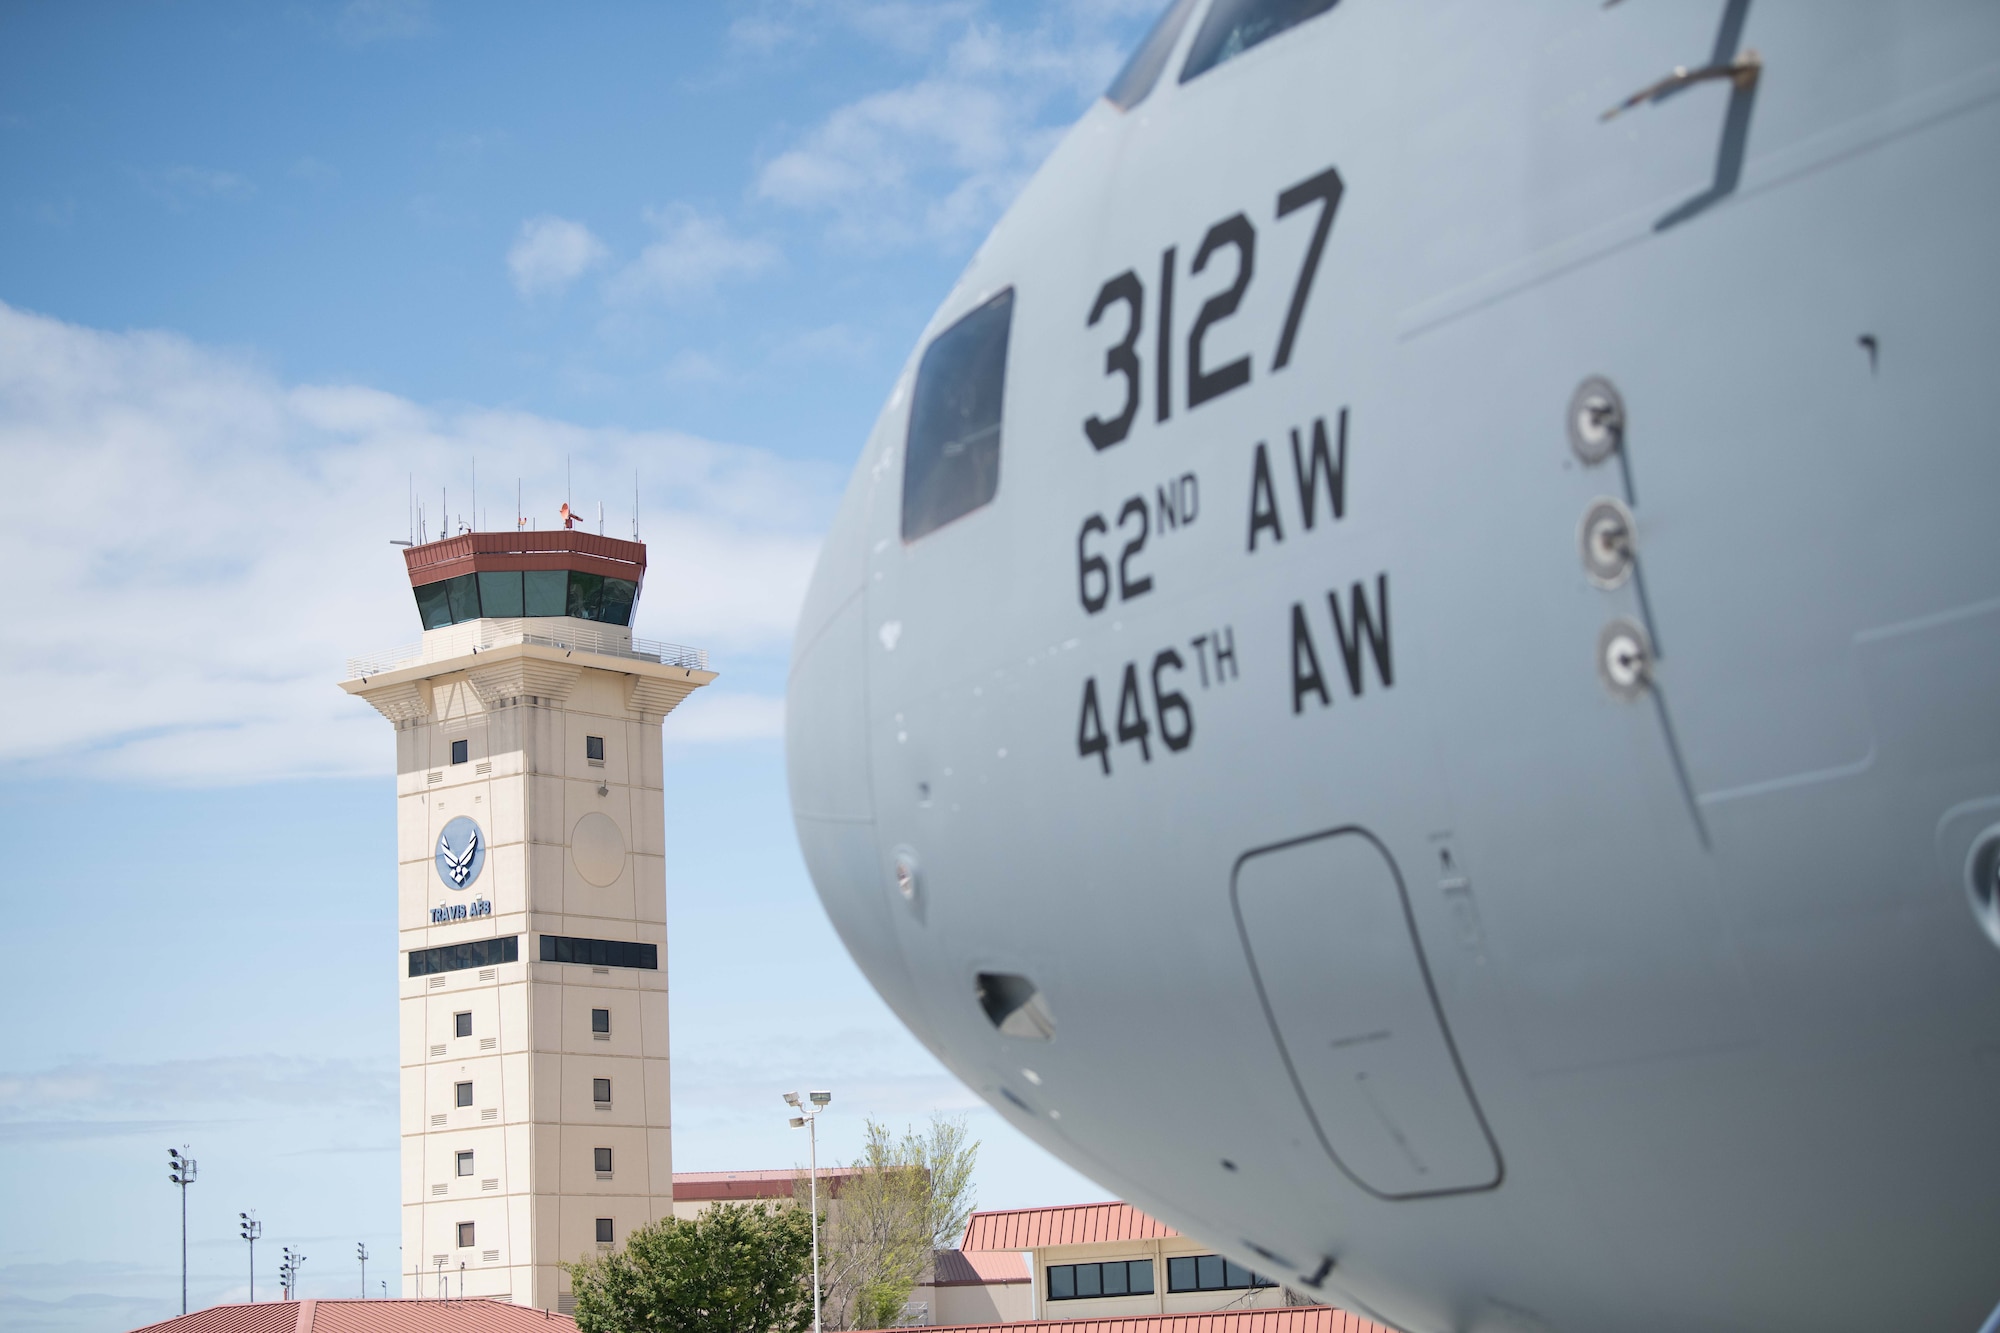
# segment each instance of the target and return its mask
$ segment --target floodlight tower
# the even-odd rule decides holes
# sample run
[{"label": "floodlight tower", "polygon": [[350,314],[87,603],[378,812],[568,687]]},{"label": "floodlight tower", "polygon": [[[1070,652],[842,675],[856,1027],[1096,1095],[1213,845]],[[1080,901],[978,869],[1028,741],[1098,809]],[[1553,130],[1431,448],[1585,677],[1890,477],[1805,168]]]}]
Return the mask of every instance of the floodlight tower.
[{"label": "floodlight tower", "polygon": [[822,1090],[808,1093],[809,1106],[802,1103],[796,1091],[784,1094],[784,1101],[800,1113],[789,1120],[791,1128],[805,1127],[809,1128],[810,1148],[809,1186],[812,1229],[814,1320],[814,1333],[821,1333],[821,1296],[817,1196],[816,1120],[831,1100],[831,1092]]},{"label": "floodlight tower", "polygon": [[[621,1241],[636,1226],[672,1215],[667,990],[665,975],[663,720],[686,696],[715,679],[702,651],[634,638],[630,626],[646,570],[646,546],[568,528],[551,531],[468,531],[404,551],[422,641],[372,660],[351,660],[342,688],[372,704],[395,727],[397,774],[403,1241],[412,1274],[462,1265],[458,1295],[495,1297],[566,1314],[574,1306],[562,1265]],[[404,1295],[422,1295],[420,1276],[410,1276]]]},{"label": "floodlight tower", "polygon": [[183,1316],[187,1313],[187,1189],[197,1177],[197,1162],[188,1154],[189,1150],[184,1144],[181,1148],[170,1148],[170,1181],[179,1188],[181,1199],[181,1273]]}]

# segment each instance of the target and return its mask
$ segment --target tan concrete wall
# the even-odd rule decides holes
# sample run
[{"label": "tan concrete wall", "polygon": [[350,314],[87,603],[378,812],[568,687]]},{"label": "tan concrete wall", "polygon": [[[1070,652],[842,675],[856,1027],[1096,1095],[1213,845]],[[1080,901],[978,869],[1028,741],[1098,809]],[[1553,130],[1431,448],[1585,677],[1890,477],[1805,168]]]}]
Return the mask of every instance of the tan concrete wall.
[{"label": "tan concrete wall", "polygon": [[1025,1321],[1032,1317],[1032,1287],[1028,1282],[971,1286],[919,1287],[911,1299],[929,1303],[932,1324],[976,1324]]}]

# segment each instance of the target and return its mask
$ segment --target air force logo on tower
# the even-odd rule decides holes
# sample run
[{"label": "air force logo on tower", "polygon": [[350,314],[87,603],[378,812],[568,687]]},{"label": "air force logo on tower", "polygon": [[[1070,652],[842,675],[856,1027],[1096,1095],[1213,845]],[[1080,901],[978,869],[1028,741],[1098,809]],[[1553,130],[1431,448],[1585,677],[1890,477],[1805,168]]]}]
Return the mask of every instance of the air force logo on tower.
[{"label": "air force logo on tower", "polygon": [[440,879],[449,887],[461,891],[477,879],[483,867],[486,851],[483,834],[477,823],[467,816],[459,816],[450,820],[442,829],[435,851],[434,861]]}]

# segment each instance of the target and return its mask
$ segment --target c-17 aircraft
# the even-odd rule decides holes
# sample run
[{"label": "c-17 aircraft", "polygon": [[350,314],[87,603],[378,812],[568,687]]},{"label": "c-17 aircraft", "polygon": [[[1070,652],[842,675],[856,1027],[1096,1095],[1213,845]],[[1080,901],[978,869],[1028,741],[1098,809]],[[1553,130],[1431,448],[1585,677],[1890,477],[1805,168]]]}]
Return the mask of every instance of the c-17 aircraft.
[{"label": "c-17 aircraft", "polygon": [[1976,1329],[2000,1301],[2000,40],[2000,5],[1653,0],[1506,5],[1333,0],[1177,0],[980,247],[893,386],[827,537],[796,634],[786,725],[794,822],[825,909],[867,977],[922,1042],[1023,1132],[1112,1191],[1288,1286],[1407,1331]]}]

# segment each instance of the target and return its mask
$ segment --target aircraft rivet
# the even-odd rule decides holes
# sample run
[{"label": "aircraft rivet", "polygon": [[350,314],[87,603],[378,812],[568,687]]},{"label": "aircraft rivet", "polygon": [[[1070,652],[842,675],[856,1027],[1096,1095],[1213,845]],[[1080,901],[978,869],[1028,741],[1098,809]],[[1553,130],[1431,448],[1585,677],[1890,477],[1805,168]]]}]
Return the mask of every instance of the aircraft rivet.
[{"label": "aircraft rivet", "polygon": [[1601,497],[1588,504],[1579,527],[1579,540],[1584,570],[1589,581],[1600,589],[1610,590],[1621,586],[1630,575],[1634,560],[1634,523],[1630,512],[1622,502],[1614,498]]},{"label": "aircraft rivet", "polygon": [[1650,680],[1652,652],[1649,638],[1642,626],[1629,619],[1619,618],[1606,625],[1600,634],[1598,644],[1598,666],[1600,675],[1613,694],[1623,699],[1635,699],[1645,692]]},{"label": "aircraft rivet", "polygon": [[1621,446],[1626,422],[1625,408],[1617,389],[1609,380],[1600,376],[1591,376],[1583,381],[1573,394],[1568,410],[1567,431],[1573,451],[1584,463],[1593,465],[1605,460]]}]

